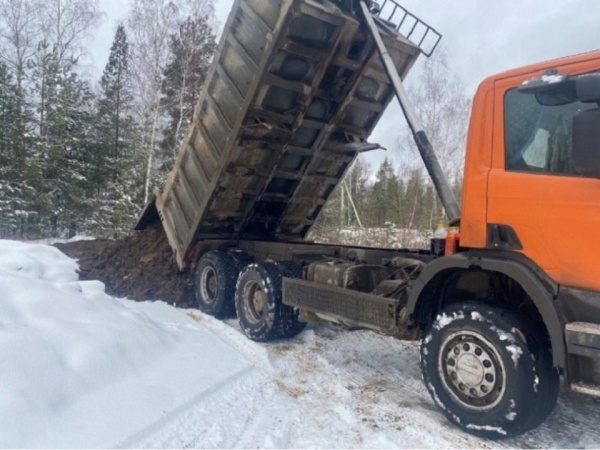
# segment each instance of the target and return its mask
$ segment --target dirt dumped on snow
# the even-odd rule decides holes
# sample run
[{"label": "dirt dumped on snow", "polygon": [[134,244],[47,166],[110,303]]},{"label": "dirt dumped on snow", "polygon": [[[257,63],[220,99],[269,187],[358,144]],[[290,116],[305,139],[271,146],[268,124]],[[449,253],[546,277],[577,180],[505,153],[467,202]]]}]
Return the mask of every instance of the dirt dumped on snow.
[{"label": "dirt dumped on snow", "polygon": [[162,227],[158,225],[119,240],[99,239],[58,244],[54,245],[68,256],[77,260],[80,267],[80,280],[101,280],[106,286],[106,293],[116,297],[125,297],[136,301],[161,300],[179,307],[195,307],[192,275],[188,273],[180,274],[172,256],[172,251]]}]

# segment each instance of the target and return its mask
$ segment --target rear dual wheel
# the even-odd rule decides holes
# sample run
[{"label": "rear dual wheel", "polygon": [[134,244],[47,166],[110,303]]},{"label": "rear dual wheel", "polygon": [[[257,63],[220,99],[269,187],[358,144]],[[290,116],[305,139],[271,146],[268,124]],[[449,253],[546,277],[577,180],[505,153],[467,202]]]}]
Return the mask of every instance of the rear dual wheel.
[{"label": "rear dual wheel", "polygon": [[232,318],[237,314],[241,326],[246,336],[255,341],[266,341],[293,337],[301,332],[307,324],[298,320],[298,310],[282,303],[282,277],[299,278],[302,272],[300,265],[289,261],[273,263],[253,263],[253,259],[248,253],[237,251],[210,251],[202,256],[198,262],[195,273],[197,309],[218,319]]},{"label": "rear dual wheel", "polygon": [[203,255],[198,262],[195,272],[195,288],[197,306],[200,311],[220,319],[235,317],[235,308],[234,299],[236,282],[240,272],[246,265],[253,261],[250,255],[241,251],[210,251]]},{"label": "rear dual wheel", "polygon": [[297,277],[300,273],[299,267],[293,263],[274,263],[262,262],[248,265],[239,276],[235,296],[235,305],[239,322],[244,334],[252,340],[261,342],[292,337],[300,333],[304,328],[306,324],[298,320],[298,310],[282,303],[282,277]]}]

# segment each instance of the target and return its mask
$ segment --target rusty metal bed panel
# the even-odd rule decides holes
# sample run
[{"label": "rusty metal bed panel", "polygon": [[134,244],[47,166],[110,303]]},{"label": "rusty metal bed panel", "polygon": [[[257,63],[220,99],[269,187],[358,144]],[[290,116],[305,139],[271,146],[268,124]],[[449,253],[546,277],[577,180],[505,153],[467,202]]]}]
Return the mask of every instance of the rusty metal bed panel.
[{"label": "rusty metal bed panel", "polygon": [[[172,172],[163,190],[155,190],[153,199],[180,267],[185,267],[185,255],[196,240],[209,238],[278,240],[287,241],[304,239],[324,204],[361,150],[394,94],[372,39],[359,20],[326,0],[237,0],[233,7],[193,118]],[[420,52],[419,48],[390,27],[382,27],[384,40],[401,76],[406,76]]]}]

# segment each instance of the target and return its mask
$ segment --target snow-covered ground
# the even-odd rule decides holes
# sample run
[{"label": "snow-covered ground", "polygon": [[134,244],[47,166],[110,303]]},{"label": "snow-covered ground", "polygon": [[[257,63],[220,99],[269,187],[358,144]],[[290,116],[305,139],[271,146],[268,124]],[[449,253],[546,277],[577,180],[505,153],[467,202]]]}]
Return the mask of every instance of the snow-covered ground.
[{"label": "snow-covered ground", "polygon": [[555,411],[541,428],[517,438],[496,442],[485,441],[462,433],[447,422],[431,401],[421,381],[417,345],[363,331],[347,332],[328,325],[313,325],[293,340],[261,345],[245,339],[234,321],[220,322],[198,312],[178,310],[160,302],[142,303],[108,297],[101,282],[77,280],[77,264],[53,247],[0,240],[0,447],[50,447],[289,448],[380,448],[599,447],[600,401],[564,392]]}]

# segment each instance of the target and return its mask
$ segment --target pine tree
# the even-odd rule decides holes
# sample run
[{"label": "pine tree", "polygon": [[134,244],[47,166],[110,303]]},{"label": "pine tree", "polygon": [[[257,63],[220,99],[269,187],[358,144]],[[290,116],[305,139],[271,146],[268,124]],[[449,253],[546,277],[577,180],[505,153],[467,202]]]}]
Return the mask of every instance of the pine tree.
[{"label": "pine tree", "polygon": [[386,157],[382,162],[376,174],[376,181],[373,185],[369,201],[370,209],[369,217],[371,221],[370,225],[376,227],[382,227],[387,223],[396,224],[399,219],[399,208],[401,191],[399,181],[395,174],[391,161]]},{"label": "pine tree", "polygon": [[128,81],[128,44],[124,27],[119,25],[116,32],[107,64],[103,72],[100,82],[101,95],[97,102],[97,128],[96,145],[94,156],[93,180],[95,193],[99,198],[105,197],[115,201],[115,192],[108,192],[108,185],[117,183],[122,177],[122,173],[126,168],[119,164],[121,158],[127,152],[124,147],[128,144],[126,138],[127,130],[125,125],[128,119],[127,110],[131,102],[131,96]]},{"label": "pine tree", "polygon": [[28,172],[28,178],[37,192],[36,201],[37,220],[33,220],[28,223],[28,234],[34,236],[63,236],[72,235],[80,230],[80,225],[91,209],[90,197],[86,195],[88,191],[91,127],[93,126],[92,95],[88,83],[81,79],[76,72],[78,61],[61,59],[55,48],[43,42],[40,46],[33,72],[34,96],[38,97],[35,149]]},{"label": "pine tree", "polygon": [[113,130],[112,136],[106,136],[111,156],[117,159],[121,154],[121,148],[124,143],[121,138],[124,133],[123,126],[126,116],[126,109],[131,105],[131,96],[129,84],[129,67],[128,54],[129,46],[123,24],[119,25],[116,32],[112,46],[108,62],[104,70],[100,83],[102,91],[103,97],[99,102],[99,113],[104,114],[109,121],[107,125]]},{"label": "pine tree", "polygon": [[97,124],[93,162],[93,185],[95,200],[94,213],[87,221],[89,228],[95,229],[96,234],[110,235],[115,237],[124,234],[132,228],[140,206],[143,201],[140,197],[142,180],[138,175],[141,171],[136,144],[139,140],[137,130],[131,115],[132,101],[129,66],[129,46],[124,26],[118,25],[108,62],[104,70],[100,83],[101,95],[97,103]]},{"label": "pine tree", "polygon": [[45,1],[1,0],[0,5],[0,34],[1,60],[9,66],[0,68],[0,236],[31,238],[53,235],[68,235],[78,232],[91,212],[90,175],[94,126],[93,98],[88,83],[81,78],[77,56],[83,53],[83,41],[87,30],[99,20],[98,3],[94,0],[49,0]]},{"label": "pine tree", "polygon": [[80,225],[92,210],[91,197],[87,195],[89,179],[89,163],[91,152],[89,139],[90,133],[89,125],[92,117],[92,96],[88,85],[69,69],[59,72],[48,100],[51,104],[47,117],[44,138],[49,158],[45,168],[46,188],[52,197],[52,234],[72,236],[81,230]]},{"label": "pine tree", "polygon": [[22,94],[10,70],[5,64],[0,62],[0,237],[19,237],[22,233],[21,226],[26,217],[33,213],[31,209],[31,202],[34,192],[27,184],[24,176],[26,167],[25,149],[26,143],[24,130],[27,119],[22,110],[23,99]]},{"label": "pine tree", "polygon": [[17,88],[14,83],[12,74],[4,63],[0,62],[0,176],[4,179],[12,179],[13,177],[11,164],[15,155],[13,150],[15,142],[19,139],[14,123],[17,112],[18,99]]}]

